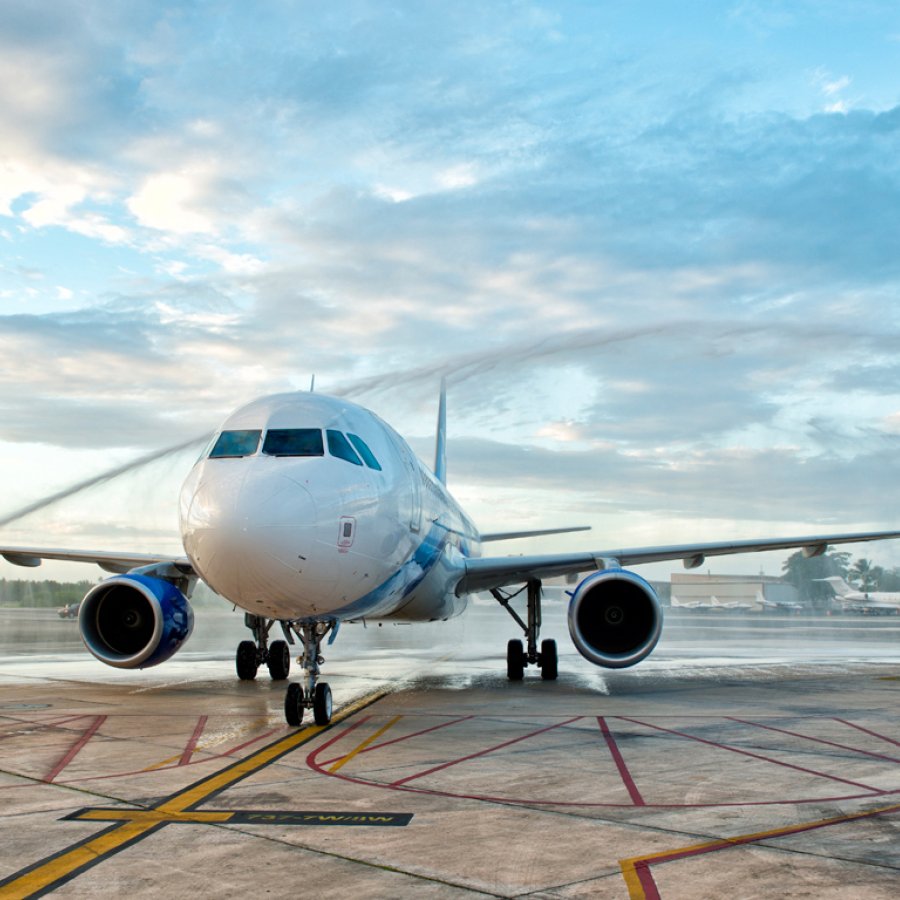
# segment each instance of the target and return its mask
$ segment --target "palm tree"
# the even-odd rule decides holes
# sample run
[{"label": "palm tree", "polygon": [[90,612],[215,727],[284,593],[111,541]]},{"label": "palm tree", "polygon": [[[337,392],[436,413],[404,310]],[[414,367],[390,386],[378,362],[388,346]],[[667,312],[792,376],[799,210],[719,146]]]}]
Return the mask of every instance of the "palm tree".
[{"label": "palm tree", "polygon": [[848,580],[862,591],[867,592],[876,589],[883,572],[881,567],[873,565],[871,561],[864,558],[860,558],[854,563],[852,568],[848,574]]}]

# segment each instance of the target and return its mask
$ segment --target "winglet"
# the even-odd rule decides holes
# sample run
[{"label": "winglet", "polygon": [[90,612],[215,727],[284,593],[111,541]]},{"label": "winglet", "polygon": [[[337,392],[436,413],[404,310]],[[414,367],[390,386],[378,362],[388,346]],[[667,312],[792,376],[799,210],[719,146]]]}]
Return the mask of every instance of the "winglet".
[{"label": "winglet", "polygon": [[446,378],[442,378],[441,383],[437,425],[434,475],[442,484],[446,484]]}]

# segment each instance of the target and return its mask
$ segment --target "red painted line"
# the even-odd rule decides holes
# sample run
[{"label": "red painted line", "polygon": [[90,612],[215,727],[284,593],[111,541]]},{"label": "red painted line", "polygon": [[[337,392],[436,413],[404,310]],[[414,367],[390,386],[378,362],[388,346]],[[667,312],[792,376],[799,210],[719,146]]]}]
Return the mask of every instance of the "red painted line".
[{"label": "red painted line", "polygon": [[[371,716],[364,716],[347,727],[320,746],[311,751],[307,756],[306,761],[307,766],[323,774],[330,775],[333,777],[346,777],[341,776],[336,773],[329,773],[317,761],[318,755],[335,744],[343,738],[371,719]],[[337,757],[338,760],[343,757]]]},{"label": "red painted line", "polygon": [[661,900],[657,885],[654,880],[650,871],[649,863],[642,861],[635,864],[635,873],[639,881],[644,892],[645,900]]},{"label": "red painted line", "polygon": [[198,718],[198,721],[193,732],[177,765],[183,766],[189,763],[198,743],[200,737],[208,721],[208,716],[204,715]]},{"label": "red painted line", "polygon": [[796,826],[717,840],[671,852],[654,855],[649,855],[634,861],[634,870],[647,900],[659,900],[658,889],[650,871],[650,867],[753,843],[760,843],[832,826],[848,824],[857,821],[895,813],[900,810],[900,806],[893,806],[884,808],[800,824]]},{"label": "red painted line", "polygon": [[807,735],[774,726],[754,722],[733,717],[725,717],[730,720],[738,723],[785,734],[803,739],[865,755],[871,757],[895,763],[900,763],[900,759],[857,748],[852,746]]},{"label": "red painted line", "polygon": [[639,791],[627,767],[613,735],[606,722],[604,717],[597,717],[598,723],[616,767],[632,801],[635,806],[645,806],[646,804]]},{"label": "red painted line", "polygon": [[[180,767],[180,762],[158,767],[154,769],[142,769],[99,775],[83,776],[78,778],[63,780],[55,783],[62,785],[68,785],[88,781],[105,780],[140,775],[149,775]],[[287,730],[286,726],[282,728],[272,729],[219,754],[214,754],[198,759],[192,759],[185,765],[197,765],[232,756],[241,750],[270,736],[279,731]]]},{"label": "red painted line", "polygon": [[391,783],[390,787],[399,787],[409,782],[473,759],[475,759],[557,728],[570,724],[583,718],[583,716],[577,716],[567,720],[545,727],[486,749],[439,765]]},{"label": "red painted line", "polygon": [[900,746],[900,741],[887,737],[871,730],[861,726],[840,718],[834,717],[834,720],[843,724],[892,744],[896,746]]},{"label": "red painted line", "polygon": [[[350,775],[340,772],[330,772],[316,761],[317,750],[308,755],[306,762],[310,769],[322,775],[341,779],[361,786],[455,799],[471,800],[527,806],[558,807],[578,809],[633,809],[633,804],[617,803],[561,801],[535,798],[518,798],[485,794],[465,793],[403,785],[395,785]],[[675,810],[698,809],[739,809],[758,806],[797,806],[864,799],[870,799],[873,795],[870,790],[863,793],[842,796],[771,800],[765,801],[736,801],[717,803],[656,803],[646,804],[646,809]],[[900,793],[900,789],[879,792],[879,796],[892,796]]]},{"label": "red painted line", "polygon": [[617,718],[660,731],[682,737],[717,748],[787,768],[807,774],[850,785],[871,792],[876,795],[885,793],[885,791],[875,787],[785,762],[731,746],[706,739],[686,733],[623,716]]},{"label": "red painted line", "polygon": [[272,729],[258,736],[248,740],[228,750],[221,753],[212,755],[202,760],[195,760],[190,764],[195,764],[199,762],[204,762],[209,760],[222,758],[233,755],[243,749],[280,731],[286,730],[286,726]]},{"label": "red painted line", "polygon": [[[435,731],[439,730],[466,720],[474,718],[474,715],[467,715],[456,719],[396,738],[372,745],[360,751],[360,755],[378,749]],[[336,756],[321,763],[322,766],[327,766],[343,758],[343,755]]]},{"label": "red painted line", "polygon": [[23,719],[14,719],[11,724],[0,735],[0,740],[12,737],[21,736],[23,727],[30,731],[59,727],[63,725],[82,718],[90,718],[90,714],[79,714],[66,716],[60,719],[43,722],[36,722]]},{"label": "red painted line", "polygon": [[848,815],[816,822],[802,824],[784,829],[778,829],[771,833],[760,833],[732,838],[725,838],[707,845],[659,855],[651,860],[649,864],[656,865],[705,854],[723,849],[790,836],[836,825],[842,825],[869,818],[896,813],[900,807],[894,806],[888,808]]},{"label": "red painted line", "polygon": [[106,715],[96,716],[93,723],[72,746],[44,779],[44,781],[50,783],[67,767],[93,736],[106,719]]}]

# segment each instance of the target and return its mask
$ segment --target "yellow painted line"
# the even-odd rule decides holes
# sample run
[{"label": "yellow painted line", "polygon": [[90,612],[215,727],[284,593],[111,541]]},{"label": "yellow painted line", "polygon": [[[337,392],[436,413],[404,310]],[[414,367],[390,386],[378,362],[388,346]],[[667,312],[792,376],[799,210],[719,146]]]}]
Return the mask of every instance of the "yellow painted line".
[{"label": "yellow painted line", "polygon": [[642,886],[638,878],[635,866],[634,860],[620,860],[620,866],[629,894],[630,900],[646,900],[646,896]]},{"label": "yellow painted line", "polygon": [[181,754],[178,754],[146,767],[140,772],[150,772],[170,765],[177,761],[181,758]]},{"label": "yellow painted line", "polygon": [[744,845],[767,839],[794,834],[838,824],[843,824],[888,813],[900,811],[900,803],[888,806],[769,830],[713,840],[652,854],[624,859],[619,861],[621,871],[629,891],[630,900],[646,900],[646,895],[637,873],[637,866],[642,865],[647,867],[682,858],[689,858],[705,852],[713,852],[731,847]]},{"label": "yellow painted line", "polygon": [[28,873],[12,881],[0,888],[0,898],[21,900],[49,887],[78,869],[95,862],[98,858],[117,850],[155,828],[157,824],[151,824],[136,822],[127,822],[114,830],[98,836],[55,857]]},{"label": "yellow painted line", "polygon": [[234,815],[233,811],[197,811],[164,813],[156,809],[139,810],[89,809],[78,816],[78,821],[86,820],[95,821],[130,821],[156,824],[172,822],[181,822],[199,824],[228,822]]},{"label": "yellow painted line", "polygon": [[[197,821],[196,818],[178,818],[177,813],[185,813],[188,807],[198,804],[210,796],[260,769],[323,731],[325,727],[311,726],[293,733],[193,785],[151,810],[122,811],[122,824],[47,860],[0,887],[0,900],[28,897],[38,892],[45,891],[57,882],[75,874],[81,868],[95,863],[164,824],[176,821]],[[333,726],[385,695],[388,691],[378,691],[347,706],[331,721]],[[195,817],[202,814],[192,811],[188,816]]]},{"label": "yellow painted line", "polygon": [[[225,788],[230,784],[243,778],[299,745],[306,742],[324,730],[324,726],[310,726],[288,736],[280,741],[261,749],[244,760],[238,762],[218,773],[212,775],[185,790],[156,808],[166,812],[182,811],[191,806],[200,803],[209,795]],[[344,720],[360,709],[385,695],[387,691],[379,691],[350,705],[340,712],[332,721],[332,725]]]},{"label": "yellow painted line", "polygon": [[160,811],[169,812],[182,811],[193,805],[200,803],[209,795],[223,789],[234,782],[240,780],[256,770],[265,766],[287,752],[304,743],[324,730],[324,726],[309,726],[253,754],[249,757],[193,785],[157,807]]},{"label": "yellow painted line", "polygon": [[[264,728],[269,722],[268,717],[259,717],[244,728],[239,730],[234,737],[242,737],[245,735],[252,734],[254,730]],[[166,759],[148,766],[140,771],[143,772],[150,772],[167,766],[179,761],[182,757],[183,753],[179,753]],[[195,747],[192,755],[202,752],[208,752],[219,746],[227,741],[229,737],[224,737],[210,743],[206,743]]]},{"label": "yellow painted line", "polygon": [[387,722],[384,726],[362,742],[351,752],[339,760],[329,769],[329,773],[333,773],[337,771],[390,729],[394,725],[404,717],[399,714]]}]

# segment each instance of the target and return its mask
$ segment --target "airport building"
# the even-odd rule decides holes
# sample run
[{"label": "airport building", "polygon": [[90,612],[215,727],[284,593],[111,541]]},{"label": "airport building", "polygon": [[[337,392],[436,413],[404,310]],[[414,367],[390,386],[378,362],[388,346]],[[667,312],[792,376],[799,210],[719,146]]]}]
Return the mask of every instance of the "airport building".
[{"label": "airport building", "polygon": [[727,575],[684,573],[672,573],[670,603],[672,608],[710,609],[720,608],[750,612],[777,611],[798,611],[801,606],[797,590],[794,586],[778,577],[761,575]]}]

